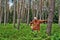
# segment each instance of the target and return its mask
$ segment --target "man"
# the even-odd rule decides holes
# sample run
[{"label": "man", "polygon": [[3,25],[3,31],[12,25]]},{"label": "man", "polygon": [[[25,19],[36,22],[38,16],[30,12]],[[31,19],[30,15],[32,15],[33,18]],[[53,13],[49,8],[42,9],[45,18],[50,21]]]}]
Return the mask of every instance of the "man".
[{"label": "man", "polygon": [[46,20],[38,20],[37,17],[34,17],[34,18],[30,23],[31,28],[34,32],[34,30],[39,31],[40,31],[40,24],[48,21]]}]

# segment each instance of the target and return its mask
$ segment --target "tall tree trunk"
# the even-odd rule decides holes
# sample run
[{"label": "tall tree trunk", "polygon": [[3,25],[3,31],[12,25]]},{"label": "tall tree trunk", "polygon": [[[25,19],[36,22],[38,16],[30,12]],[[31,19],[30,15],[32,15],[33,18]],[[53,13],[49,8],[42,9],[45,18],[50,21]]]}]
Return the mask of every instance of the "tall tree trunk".
[{"label": "tall tree trunk", "polygon": [[35,5],[35,2],[33,0],[32,11],[32,20],[35,16],[35,7],[34,9]]},{"label": "tall tree trunk", "polygon": [[25,1],[26,0],[22,0],[22,7],[21,14],[22,22],[24,22],[24,14],[25,16],[24,11],[25,13],[24,8],[25,3],[24,5]]},{"label": "tall tree trunk", "polygon": [[23,22],[27,21],[24,19],[26,19],[25,15],[26,17],[25,10],[25,0],[23,0],[23,12],[24,10],[23,14],[24,12],[23,18]]},{"label": "tall tree trunk", "polygon": [[28,9],[27,20],[27,25],[29,22],[29,3],[28,5]]},{"label": "tall tree trunk", "polygon": [[39,1],[37,0],[36,5],[37,3],[37,7],[36,12],[37,10],[36,16],[38,19],[39,8]]},{"label": "tall tree trunk", "polygon": [[47,30],[46,31],[49,36],[51,33],[52,24],[53,20],[54,12],[55,4],[55,0],[48,0],[50,1],[50,5],[48,6],[50,6],[50,10],[48,11],[50,11],[48,17],[48,21]]},{"label": "tall tree trunk", "polygon": [[3,0],[0,0],[0,23],[1,25],[2,17],[2,10],[1,12],[2,8],[2,4],[1,1]]},{"label": "tall tree trunk", "polygon": [[1,19],[2,17],[1,22],[5,21],[3,20],[4,18],[4,6],[3,5],[4,1],[2,0],[2,6],[1,4],[2,7],[1,12],[2,12],[1,17]]},{"label": "tall tree trunk", "polygon": [[21,0],[21,5],[22,3],[21,8],[21,23],[23,19],[22,20],[23,16],[22,17],[23,13],[23,0]]},{"label": "tall tree trunk", "polygon": [[[17,28],[19,31],[20,23],[20,18],[21,8],[21,4],[20,0],[17,0]],[[20,3],[20,4],[19,5],[19,3]]]},{"label": "tall tree trunk", "polygon": [[5,6],[4,11],[4,25],[6,25],[7,13],[6,6],[7,0],[5,0],[5,4],[4,8]]},{"label": "tall tree trunk", "polygon": [[16,5],[16,0],[13,1],[14,5],[14,9],[13,18],[13,25],[15,29],[15,23],[16,11],[16,7],[15,3]]},{"label": "tall tree trunk", "polygon": [[37,8],[36,18],[37,17],[38,19],[38,12],[39,12]]},{"label": "tall tree trunk", "polygon": [[29,15],[31,7],[31,0],[27,0],[29,1],[28,8],[27,20],[27,24],[29,24],[29,17],[30,19]]},{"label": "tall tree trunk", "polygon": [[42,17],[42,0],[40,0],[40,13],[39,14],[41,20]]},{"label": "tall tree trunk", "polygon": [[60,5],[59,7],[59,27],[60,25]]},{"label": "tall tree trunk", "polygon": [[[48,0],[46,0],[45,2],[44,0],[44,4],[43,9],[44,7],[43,12],[43,19],[46,20],[47,19],[48,9],[48,5],[47,7]],[[45,21],[45,23],[46,23],[46,22]]]},{"label": "tall tree trunk", "polygon": [[7,5],[6,3],[7,7],[7,22],[8,24],[9,16],[9,3],[8,5],[9,0],[7,0]]}]

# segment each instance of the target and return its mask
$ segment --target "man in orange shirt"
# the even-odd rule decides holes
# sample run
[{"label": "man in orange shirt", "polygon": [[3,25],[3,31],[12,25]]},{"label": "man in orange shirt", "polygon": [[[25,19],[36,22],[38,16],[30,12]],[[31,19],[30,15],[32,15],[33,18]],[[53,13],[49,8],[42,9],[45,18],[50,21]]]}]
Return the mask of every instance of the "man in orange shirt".
[{"label": "man in orange shirt", "polygon": [[34,31],[35,30],[40,31],[40,24],[48,21],[46,20],[38,20],[37,17],[33,17],[35,18],[30,22],[31,29]]}]

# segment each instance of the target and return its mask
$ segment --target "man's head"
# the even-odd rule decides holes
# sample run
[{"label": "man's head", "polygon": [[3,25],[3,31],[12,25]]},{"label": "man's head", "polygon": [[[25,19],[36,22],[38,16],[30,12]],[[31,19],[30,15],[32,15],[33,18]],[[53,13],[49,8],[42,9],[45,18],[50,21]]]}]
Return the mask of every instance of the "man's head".
[{"label": "man's head", "polygon": [[35,20],[37,20],[37,17],[34,17]]}]

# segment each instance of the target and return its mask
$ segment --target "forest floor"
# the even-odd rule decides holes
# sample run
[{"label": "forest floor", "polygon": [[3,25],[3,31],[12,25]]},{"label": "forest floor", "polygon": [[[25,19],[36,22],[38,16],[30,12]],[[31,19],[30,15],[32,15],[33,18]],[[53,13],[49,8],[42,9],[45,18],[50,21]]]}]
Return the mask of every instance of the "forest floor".
[{"label": "forest floor", "polygon": [[[40,32],[39,35],[36,31],[34,32],[33,33],[29,25],[23,24],[20,25],[20,30],[18,30],[15,28],[14,28],[12,24],[8,24],[5,26],[2,24],[0,24],[0,40],[60,40],[60,27],[59,29],[58,24],[53,24],[52,29],[51,36],[49,36],[46,34],[46,30],[47,26],[46,24],[41,24]],[[37,35],[36,36],[36,34],[37,34]]]}]

